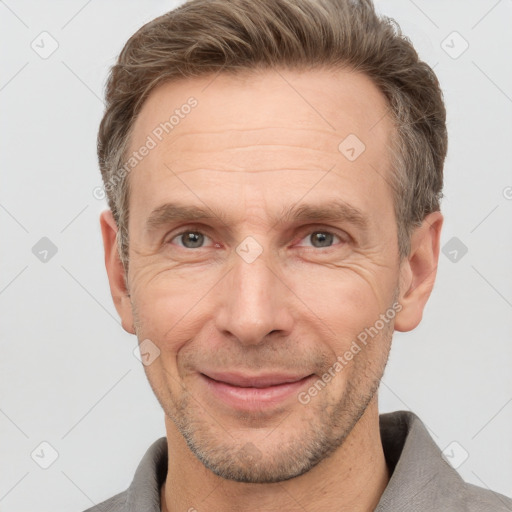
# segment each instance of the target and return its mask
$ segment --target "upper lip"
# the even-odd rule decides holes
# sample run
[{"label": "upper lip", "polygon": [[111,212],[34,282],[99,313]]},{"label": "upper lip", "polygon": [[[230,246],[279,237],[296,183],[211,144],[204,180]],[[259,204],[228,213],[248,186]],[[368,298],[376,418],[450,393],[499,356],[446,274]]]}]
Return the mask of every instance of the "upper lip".
[{"label": "upper lip", "polygon": [[206,371],[201,373],[211,379],[231,385],[241,387],[248,387],[263,388],[288,383],[297,382],[311,375],[282,373],[269,373],[251,376],[246,374],[227,372]]}]

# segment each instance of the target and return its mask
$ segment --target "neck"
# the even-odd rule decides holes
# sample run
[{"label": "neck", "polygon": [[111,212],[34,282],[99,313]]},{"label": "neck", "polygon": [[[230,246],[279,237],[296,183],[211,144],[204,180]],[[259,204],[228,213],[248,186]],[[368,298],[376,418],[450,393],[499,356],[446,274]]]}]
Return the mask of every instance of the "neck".
[{"label": "neck", "polygon": [[166,419],[169,460],[167,479],[161,490],[162,512],[174,512],[181,510],[210,510],[237,511],[241,510],[253,512],[286,510],[291,512],[308,510],[366,512],[374,511],[389,480],[389,476],[380,437],[377,401],[375,396],[365,412],[341,446],[329,457],[301,476],[282,482],[267,484],[248,484],[222,479],[209,470],[192,454],[171,420]]}]

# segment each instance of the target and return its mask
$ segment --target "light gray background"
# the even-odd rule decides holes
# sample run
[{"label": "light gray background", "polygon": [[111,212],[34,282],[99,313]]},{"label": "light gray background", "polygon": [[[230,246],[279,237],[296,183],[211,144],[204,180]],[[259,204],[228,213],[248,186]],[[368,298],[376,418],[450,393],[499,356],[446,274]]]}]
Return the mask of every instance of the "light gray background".
[{"label": "light gray background", "polygon": [[[104,266],[98,218],[106,203],[93,198],[93,189],[101,184],[94,144],[103,109],[102,97],[107,71],[129,36],[144,23],[172,8],[175,3],[163,1],[66,1],[0,0],[1,67],[0,84],[0,140],[2,145],[0,203],[2,242],[0,265],[1,348],[0,361],[0,510],[4,512],[49,511],[80,511],[126,488],[147,446],[164,434],[163,414],[147,382],[140,362],[132,355],[137,341],[121,329],[109,292]],[[381,410],[411,409],[421,417],[442,449],[447,448],[456,465],[469,456],[457,469],[466,480],[512,496],[512,148],[512,68],[512,1],[380,0],[378,10],[397,19],[422,56],[436,70],[444,91],[448,110],[449,152],[446,164],[443,246],[456,236],[469,250],[455,262],[441,254],[437,283],[420,327],[410,334],[397,333],[381,389]],[[42,47],[40,32],[48,31],[60,46],[45,60],[30,47],[33,40]],[[44,264],[31,250],[42,237],[49,237],[59,251]],[[49,469],[42,469],[30,455],[40,463],[51,463],[51,451],[42,441],[49,443],[59,454]],[[465,42],[454,31],[467,41],[470,47],[456,59]]]}]

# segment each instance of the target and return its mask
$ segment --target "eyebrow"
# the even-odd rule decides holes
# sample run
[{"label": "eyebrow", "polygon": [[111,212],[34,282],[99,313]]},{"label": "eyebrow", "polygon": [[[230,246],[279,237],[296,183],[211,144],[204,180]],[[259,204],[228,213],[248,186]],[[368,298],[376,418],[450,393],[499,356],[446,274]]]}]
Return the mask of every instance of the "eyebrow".
[{"label": "eyebrow", "polygon": [[[301,204],[285,206],[277,216],[271,217],[272,225],[283,224],[300,221],[345,221],[364,231],[368,230],[369,222],[367,217],[362,211],[346,202],[339,200],[335,200],[318,205]],[[166,203],[154,209],[148,218],[146,224],[147,231],[151,232],[177,221],[195,221],[209,219],[218,219],[224,224],[228,224],[226,216],[223,212],[192,205],[181,205],[173,203]]]},{"label": "eyebrow", "polygon": [[369,221],[366,215],[362,211],[346,202],[339,200],[333,200],[320,205],[316,204],[314,205],[302,204],[289,206],[283,209],[279,218],[279,223],[294,221],[345,221],[364,231],[368,229],[369,225]]},{"label": "eyebrow", "polygon": [[148,218],[146,224],[147,231],[154,231],[163,226],[180,220],[188,221],[210,219],[215,218],[219,218],[223,221],[223,214],[217,214],[211,210],[207,210],[201,207],[180,205],[171,203],[166,203],[154,209]]}]

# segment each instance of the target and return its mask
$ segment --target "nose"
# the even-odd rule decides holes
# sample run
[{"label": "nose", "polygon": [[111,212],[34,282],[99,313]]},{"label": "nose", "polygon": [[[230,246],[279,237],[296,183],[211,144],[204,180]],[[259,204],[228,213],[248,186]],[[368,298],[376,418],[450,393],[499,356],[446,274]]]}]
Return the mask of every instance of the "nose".
[{"label": "nose", "polygon": [[290,334],[293,322],[291,307],[293,299],[293,294],[274,269],[269,267],[263,254],[250,264],[237,255],[234,255],[235,261],[234,266],[225,278],[221,282],[218,291],[218,311],[216,315],[216,326],[223,335],[235,337],[242,345],[257,345],[267,340],[270,334],[277,336],[286,336]]}]

